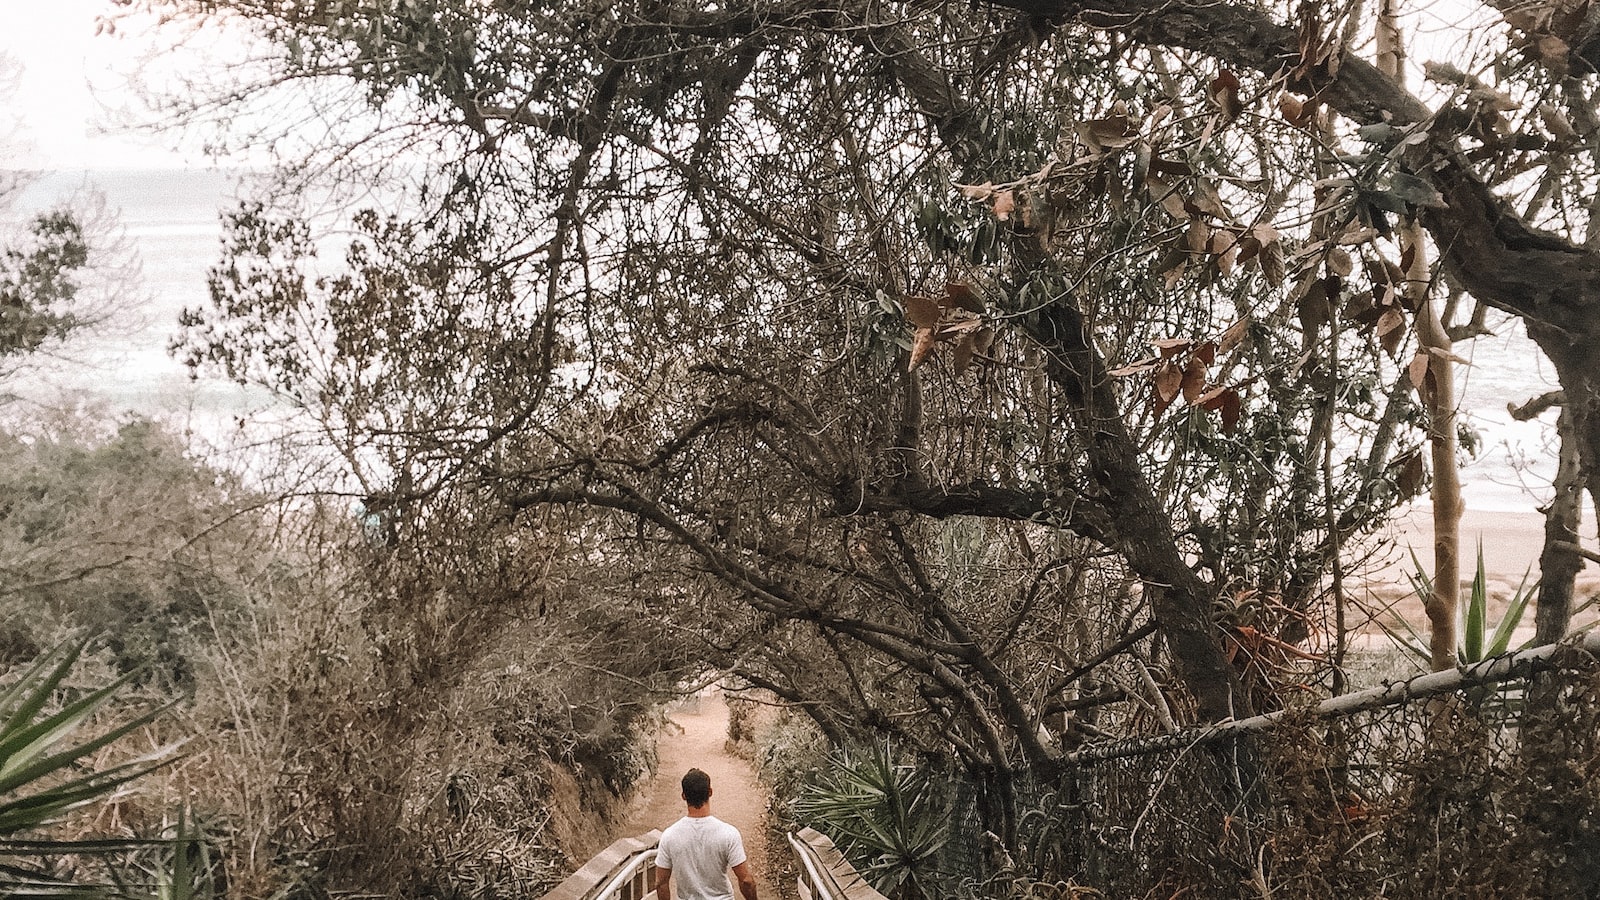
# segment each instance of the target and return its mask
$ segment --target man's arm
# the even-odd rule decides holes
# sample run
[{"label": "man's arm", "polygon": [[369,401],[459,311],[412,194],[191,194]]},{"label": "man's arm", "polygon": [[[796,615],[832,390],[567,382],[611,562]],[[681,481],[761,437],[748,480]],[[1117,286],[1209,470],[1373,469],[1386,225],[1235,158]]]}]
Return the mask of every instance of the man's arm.
[{"label": "man's arm", "polygon": [[757,900],[757,892],[756,883],[747,862],[742,862],[731,868],[735,877],[744,900]]},{"label": "man's arm", "polygon": [[670,884],[671,870],[666,868],[656,867],[655,886],[655,893],[657,900],[671,900],[671,893]]}]

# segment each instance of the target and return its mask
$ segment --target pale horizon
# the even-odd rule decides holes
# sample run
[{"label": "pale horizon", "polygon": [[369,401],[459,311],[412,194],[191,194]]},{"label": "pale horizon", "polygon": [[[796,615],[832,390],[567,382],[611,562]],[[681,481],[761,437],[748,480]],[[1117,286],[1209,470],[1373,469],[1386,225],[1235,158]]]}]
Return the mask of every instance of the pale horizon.
[{"label": "pale horizon", "polygon": [[142,134],[113,128],[113,118],[124,113],[139,117],[138,101],[126,84],[151,46],[150,37],[134,33],[96,34],[97,17],[118,11],[109,0],[52,0],[48,3],[0,1],[0,56],[11,71],[0,91],[6,112],[0,142],[7,160],[0,169],[18,171],[181,169],[210,167],[215,163],[196,149],[179,150],[180,136]]}]

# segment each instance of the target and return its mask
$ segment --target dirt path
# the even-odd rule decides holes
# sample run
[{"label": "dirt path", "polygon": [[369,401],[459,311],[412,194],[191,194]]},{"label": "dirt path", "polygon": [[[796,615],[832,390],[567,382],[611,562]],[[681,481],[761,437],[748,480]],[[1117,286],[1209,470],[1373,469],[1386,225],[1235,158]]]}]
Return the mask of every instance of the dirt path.
[{"label": "dirt path", "polygon": [[767,865],[765,831],[766,794],[747,761],[726,751],[726,741],[729,712],[721,692],[708,692],[708,696],[687,701],[672,713],[658,743],[659,762],[656,776],[642,786],[617,836],[639,834],[671,824],[685,813],[679,781],[688,769],[698,767],[710,776],[713,789],[712,814],[740,829],[749,862],[757,878],[760,898],[780,898],[770,878],[771,868]]}]

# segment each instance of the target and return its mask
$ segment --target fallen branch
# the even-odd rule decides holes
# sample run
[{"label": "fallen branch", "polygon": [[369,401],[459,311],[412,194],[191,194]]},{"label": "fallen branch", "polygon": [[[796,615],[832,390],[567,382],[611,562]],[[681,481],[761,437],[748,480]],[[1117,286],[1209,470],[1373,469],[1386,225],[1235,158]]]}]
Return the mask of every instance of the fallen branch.
[{"label": "fallen branch", "polygon": [[[1447,693],[1466,688],[1524,677],[1535,673],[1571,666],[1568,656],[1574,649],[1600,656],[1600,631],[1593,631],[1578,639],[1494,657],[1470,666],[1427,674],[1360,692],[1335,697],[1318,704],[1309,711],[1313,718],[1327,718],[1356,713]],[[1060,763],[1065,766],[1189,747],[1221,740],[1238,735],[1266,731],[1285,717],[1302,714],[1302,710],[1280,710],[1275,712],[1217,725],[1193,728],[1171,733],[1089,746],[1064,755]]]}]

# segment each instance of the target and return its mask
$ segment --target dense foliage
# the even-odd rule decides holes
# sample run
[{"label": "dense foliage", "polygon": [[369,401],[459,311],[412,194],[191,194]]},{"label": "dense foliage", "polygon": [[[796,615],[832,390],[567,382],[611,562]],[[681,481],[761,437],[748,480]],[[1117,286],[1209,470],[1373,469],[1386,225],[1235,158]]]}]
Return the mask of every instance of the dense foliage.
[{"label": "dense foliage", "polygon": [[[1350,611],[1344,579],[1370,530],[1428,479],[1420,444],[1433,439],[1435,476],[1450,468],[1448,343],[1484,327],[1486,306],[1518,317],[1560,375],[1579,473],[1600,461],[1600,284],[1586,199],[1598,148],[1588,20],[1555,3],[1507,11],[1467,68],[1437,64],[1415,94],[1396,65],[1391,9],[1222,3],[1020,0],[984,5],[745,0],[734,4],[145,0],[176,32],[226,23],[259,39],[260,64],[176,101],[175,114],[251,142],[311,108],[330,129],[308,148],[283,131],[280,179],[231,216],[208,307],[189,311],[178,349],[190,363],[278,390],[322,426],[358,483],[367,544],[344,571],[377,598],[361,614],[383,698],[361,722],[366,741],[427,745],[466,673],[493,662],[512,623],[535,622],[553,642],[593,641],[584,656],[606,686],[633,684],[629,705],[699,668],[727,671],[804,709],[833,744],[887,734],[908,752],[953,762],[981,787],[983,821],[1007,847],[1020,842],[1019,782],[1052,776],[1083,739],[1237,716],[1280,705],[1284,694],[1340,689]],[[326,804],[329,835],[405,817],[413,769],[376,771],[363,803]],[[1579,557],[1551,543],[1539,609],[1556,610]],[[351,867],[383,873],[399,858],[360,844]],[[626,730],[594,752],[620,759]]]}]

